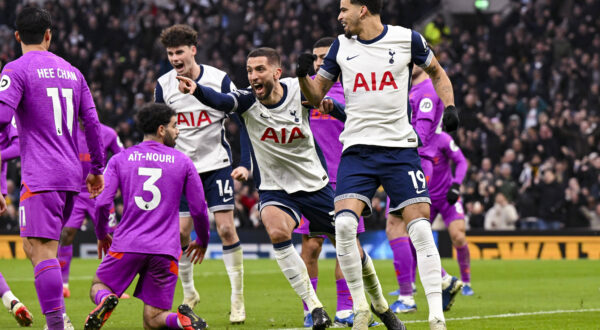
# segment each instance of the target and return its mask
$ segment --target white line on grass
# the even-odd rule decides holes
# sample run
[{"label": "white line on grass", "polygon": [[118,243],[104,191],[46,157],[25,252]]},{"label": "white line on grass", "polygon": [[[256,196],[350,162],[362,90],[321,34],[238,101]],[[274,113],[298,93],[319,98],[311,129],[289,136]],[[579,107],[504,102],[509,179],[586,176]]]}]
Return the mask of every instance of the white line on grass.
[{"label": "white line on grass", "polygon": [[[446,318],[446,321],[457,321],[474,320],[496,318],[508,318],[525,316],[540,315],[555,314],[572,313],[595,312],[599,312],[600,308],[594,308],[590,309],[568,310],[539,311],[535,312],[510,313],[493,315],[472,316],[468,317],[450,318]],[[427,323],[429,320],[407,320],[402,322],[406,324],[415,323]],[[278,330],[304,330],[307,328],[283,328]]]}]

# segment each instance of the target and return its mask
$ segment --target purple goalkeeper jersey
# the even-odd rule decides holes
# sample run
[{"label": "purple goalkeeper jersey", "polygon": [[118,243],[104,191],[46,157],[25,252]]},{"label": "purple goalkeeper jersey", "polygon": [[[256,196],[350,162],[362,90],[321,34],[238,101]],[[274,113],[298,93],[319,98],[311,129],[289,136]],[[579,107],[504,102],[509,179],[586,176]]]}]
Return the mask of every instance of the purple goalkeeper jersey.
[{"label": "purple goalkeeper jersey", "polygon": [[18,131],[22,164],[22,181],[32,192],[43,191],[79,191],[82,177],[77,145],[77,118],[81,119],[85,128],[85,133],[91,153],[91,174],[101,174],[103,167],[102,141],[99,137],[99,124],[93,99],[83,75],[75,68],[63,59],[47,51],[29,51],[18,59],[9,63],[4,67],[0,81],[0,107],[1,117],[6,118],[8,113],[14,111]]},{"label": "purple goalkeeper jersey", "polygon": [[412,111],[412,118],[411,123],[415,129],[423,145],[418,148],[419,155],[430,160],[433,158],[436,152],[435,147],[431,146],[430,141],[436,133],[436,130],[440,127],[444,109],[444,104],[437,95],[432,83],[431,79],[427,79],[416,85],[412,86],[409,95],[409,100]]},{"label": "purple goalkeeper jersey", "polygon": [[[81,192],[87,192],[86,179],[91,167],[91,156],[87,144],[84,132],[78,124],[78,141],[79,159],[81,164],[82,170]],[[100,123],[100,135],[104,149],[104,155],[105,159],[103,162],[104,166],[106,163],[106,159],[108,156],[108,151],[116,154],[123,150],[123,147],[116,132],[111,128]]]},{"label": "purple goalkeeper jersey", "polygon": [[98,238],[106,237],[111,205],[118,189],[121,190],[124,206],[122,219],[114,231],[113,242],[110,250],[114,252],[125,252],[168,255],[178,259],[181,252],[179,233],[179,209],[181,194],[186,195],[198,238],[197,242],[202,246],[207,246],[209,237],[209,221],[202,183],[192,160],[180,151],[154,141],[145,141],[115,155],[109,160],[105,173],[105,189],[96,200],[96,234]]},{"label": "purple goalkeeper jersey", "polygon": [[7,161],[19,157],[19,143],[17,131],[16,127],[11,123],[8,124],[7,123],[1,131],[0,129],[0,154],[2,161],[1,167],[0,188],[2,195],[7,195]]},{"label": "purple goalkeeper jersey", "polygon": [[[324,156],[326,161],[329,178],[330,183],[336,183],[337,173],[343,147],[342,143],[339,141],[339,137],[344,128],[344,123],[328,114],[322,114],[316,109],[311,109],[310,116],[310,124],[313,135]],[[340,82],[335,82],[327,95],[344,105],[345,103],[343,87]]]},{"label": "purple goalkeeper jersey", "polygon": [[[439,134],[435,134],[430,141],[430,145],[437,151],[433,158],[433,173],[428,185],[430,195],[433,201],[441,198],[445,198],[448,191],[453,183],[461,184],[466,174],[468,165],[467,161],[459,147],[454,142],[451,136],[444,132]],[[450,163],[450,159],[456,164],[454,177]]]}]

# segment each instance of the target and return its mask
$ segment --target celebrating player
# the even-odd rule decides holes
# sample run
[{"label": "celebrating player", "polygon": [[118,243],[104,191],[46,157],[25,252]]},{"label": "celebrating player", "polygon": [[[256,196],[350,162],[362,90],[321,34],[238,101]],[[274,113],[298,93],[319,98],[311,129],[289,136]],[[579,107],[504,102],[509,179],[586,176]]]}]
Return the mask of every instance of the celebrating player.
[{"label": "celebrating player", "polygon": [[[339,136],[344,126],[342,122],[328,114],[322,114],[316,109],[310,109],[310,126],[317,144],[322,147],[323,155],[326,161],[330,184],[335,191],[337,171],[343,145],[339,141]],[[305,263],[313,288],[317,291],[318,275],[318,259],[324,240],[324,236],[311,236],[309,229],[310,221],[303,216],[300,225],[293,231],[302,235],[302,245],[301,256]],[[352,326],[354,315],[352,309],[352,302],[349,289],[337,261],[335,270],[337,301],[336,307],[335,324],[343,326]],[[326,37],[317,41],[313,47],[313,54],[317,57],[313,67],[317,73],[329,48],[335,39],[331,37]],[[345,103],[342,84],[337,80],[327,95],[341,104]],[[312,327],[312,317],[305,303],[303,303],[305,315],[304,327]],[[356,233],[361,233],[365,231],[362,216]]]},{"label": "celebrating player", "polygon": [[[174,25],[162,31],[160,39],[167,52],[168,58],[174,69],[159,78],[155,89],[155,102],[166,103],[177,112],[177,124],[181,134],[176,145],[176,149],[182,151],[192,159],[204,185],[209,211],[214,213],[217,230],[223,245],[223,259],[231,284],[231,304],[230,323],[243,323],[245,319],[245,311],[243,293],[243,253],[233,220],[234,201],[232,176],[237,179],[248,179],[248,169],[239,166],[232,173],[231,162],[231,153],[228,142],[224,138],[224,126],[225,114],[210,107],[189,95],[184,95],[178,91],[178,82],[175,76],[185,76],[224,94],[236,88],[226,73],[211,66],[197,64],[194,58],[196,52],[197,32],[187,25]],[[193,267],[188,257],[184,255],[179,261],[180,273],[184,294],[184,303],[193,308],[201,300],[194,286]],[[187,204],[184,198],[180,211],[181,242],[184,249],[188,246],[192,227]]]},{"label": "celebrating player", "polygon": [[[63,296],[66,298],[70,297],[69,282],[70,265],[73,254],[73,247],[72,243],[77,232],[81,227],[86,215],[95,223],[95,201],[89,197],[85,183],[85,176],[81,181],[81,191],[79,195],[75,196],[73,210],[62,230],[58,252],[58,257],[61,268],[63,287]],[[103,142],[105,158],[110,150],[114,155],[123,150],[123,146],[118,136],[115,131],[107,126],[100,124],[100,130],[101,138]],[[88,173],[90,166],[90,155],[87,149],[87,144],[83,130],[81,125],[78,125],[78,141],[79,157],[83,171],[83,173]],[[112,211],[113,221],[112,226],[116,225],[114,215]],[[105,160],[103,164],[107,164]]]},{"label": "celebrating player", "polygon": [[[433,142],[441,131],[442,120],[444,105],[437,95],[430,78],[420,67],[414,67],[412,74],[412,87],[409,94],[409,102],[413,111],[412,124],[420,138],[423,145],[418,148],[422,168],[432,196],[432,209],[440,208],[442,203],[446,203],[446,192],[458,199],[458,185],[454,185],[444,192],[444,199],[433,201],[432,185],[440,185],[440,183],[432,181],[435,160],[439,157],[438,145]],[[389,213],[386,231],[394,257],[394,265],[399,285],[398,298],[391,307],[394,312],[416,312],[416,304],[413,297],[413,287],[415,280],[415,273],[416,263],[405,225],[399,216]],[[448,275],[442,266],[442,295],[443,307],[445,311],[449,310],[453,303],[456,295],[463,286],[462,282],[452,276]],[[466,250],[468,260],[468,248],[464,244],[458,251],[460,259],[464,259],[464,251]],[[451,233],[458,234],[459,221],[450,227]],[[464,222],[462,228],[463,235],[461,242],[464,242]],[[431,222],[435,218],[431,211]],[[462,166],[456,170],[463,170]]]},{"label": "celebrating player", "polygon": [[[177,260],[182,251],[179,236],[178,206],[183,193],[188,200],[191,214],[198,237],[184,252],[193,263],[202,262],[209,238],[209,224],[203,188],[195,166],[189,157],[173,148],[178,134],[175,111],[162,104],[151,104],[143,107],[137,114],[137,124],[144,134],[143,142],[112,157],[106,168],[106,190],[96,201],[96,233],[98,240],[98,255],[106,254],[97,271],[91,287],[90,298],[98,305],[86,318],[85,329],[100,329],[118,304],[118,298],[128,287],[139,273],[139,278],[134,295],[144,302],[143,322],[146,329],[155,329],[167,327],[171,329],[204,329],[208,325],[185,304],[179,305],[177,313],[170,313],[177,279],[178,266]],[[111,205],[119,188],[122,194],[124,203],[123,217],[114,233],[114,239],[108,233],[108,224]]]},{"label": "celebrating player", "polygon": [[[228,94],[218,93],[212,89],[201,85],[188,78],[180,77],[180,91],[192,94],[204,103],[223,111],[236,111],[241,115],[248,133],[254,155],[253,175],[259,189],[261,218],[273,244],[277,261],[284,274],[296,292],[306,304],[312,315],[314,329],[323,329],[332,324],[310,282],[306,267],[291,242],[292,231],[299,224],[301,213],[311,220],[309,227],[311,235],[324,234],[332,239],[335,232],[333,225],[333,192],[320,151],[313,138],[309,123],[309,110],[302,105],[302,97],[297,79],[287,78],[280,80],[282,70],[279,53],[272,48],[259,48],[250,52],[247,61],[247,71],[251,89],[236,91]],[[367,290],[381,292],[370,257],[364,252],[365,278],[375,285]],[[320,103],[320,107],[326,107],[340,118],[344,117],[342,106],[331,98]],[[391,311],[385,317],[396,318]]]},{"label": "celebrating player", "polygon": [[0,81],[0,123],[9,123],[14,112],[20,141],[20,151],[22,163],[22,185],[19,211],[20,217],[20,234],[23,238],[24,248],[34,267],[35,285],[39,301],[49,329],[72,328],[65,314],[60,267],[57,257],[58,242],[64,222],[72,210],[74,197],[80,190],[82,170],[79,160],[77,144],[78,131],[75,125],[79,117],[83,123],[91,160],[91,167],[86,182],[91,198],[95,198],[104,188],[102,143],[99,134],[99,124],[93,99],[83,75],[65,60],[48,51],[52,35],[51,31],[52,23],[50,14],[45,10],[34,7],[26,7],[17,15],[15,38],[21,44],[22,56],[4,67]]},{"label": "celebrating player", "polygon": [[[315,79],[311,79],[306,75],[314,59],[312,54],[304,54],[299,57],[297,71],[303,93],[311,104],[319,104],[338,77],[342,75],[346,105],[347,118],[344,130],[340,136],[344,149],[338,171],[338,184],[336,190],[336,230],[338,259],[352,295],[355,313],[354,328],[367,329],[369,314],[369,306],[364,292],[363,279],[360,272],[360,253],[355,245],[358,215],[371,213],[371,199],[379,185],[383,186],[391,200],[391,212],[397,213],[406,225],[416,250],[420,273],[429,305],[429,320],[431,329],[445,329],[445,321],[442,308],[440,257],[434,242],[429,221],[429,194],[417,151],[419,139],[410,122],[407,93],[410,85],[410,70],[414,64],[421,66],[430,76],[437,93],[445,105],[444,124],[448,130],[454,130],[458,124],[451,83],[422,36],[417,32],[397,26],[382,25],[380,15],[383,0],[341,0],[338,19],[344,27],[344,35],[337,37]],[[377,315],[390,308],[384,298],[372,298],[372,309]]]}]

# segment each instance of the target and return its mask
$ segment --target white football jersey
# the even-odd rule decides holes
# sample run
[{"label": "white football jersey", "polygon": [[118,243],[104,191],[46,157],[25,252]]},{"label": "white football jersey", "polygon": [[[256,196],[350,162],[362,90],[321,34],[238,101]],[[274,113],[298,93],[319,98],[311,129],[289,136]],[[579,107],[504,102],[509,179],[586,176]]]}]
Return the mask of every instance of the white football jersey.
[{"label": "white football jersey", "polygon": [[301,94],[298,79],[294,78],[286,78],[279,80],[284,89],[284,96],[278,104],[271,106],[265,106],[256,99],[250,90],[240,90],[230,93],[236,100],[236,108],[232,111],[237,111],[240,115],[247,130],[253,151],[253,168],[254,178],[259,190],[283,190],[290,194],[299,191],[311,192],[319,190],[327,185],[329,181],[326,168],[322,161],[310,127],[309,118],[309,110],[302,105]]},{"label": "white football jersey", "polygon": [[323,64],[318,73],[329,80],[336,81],[341,74],[346,104],[345,110],[347,117],[344,130],[339,137],[345,149],[353,145],[368,145],[388,147],[417,147],[419,143],[418,137],[411,124],[411,112],[407,94],[410,90],[412,65],[416,64],[426,68],[431,62],[433,55],[424,38],[417,32],[398,26],[384,25],[384,31],[374,39],[366,41],[354,37],[350,39],[341,34],[331,46]]},{"label": "white football jersey", "polygon": [[[178,90],[177,72],[173,69],[158,79],[155,91],[155,102],[166,104],[177,112],[177,125],[180,131],[175,148],[181,151],[191,158],[198,172],[202,173],[222,168],[231,164],[230,147],[225,138],[224,126],[225,113],[214,109],[198,101],[193,95],[183,94]],[[225,72],[208,65],[201,65],[201,76],[195,81],[202,85],[213,89],[218,92],[227,93],[236,88]]]}]

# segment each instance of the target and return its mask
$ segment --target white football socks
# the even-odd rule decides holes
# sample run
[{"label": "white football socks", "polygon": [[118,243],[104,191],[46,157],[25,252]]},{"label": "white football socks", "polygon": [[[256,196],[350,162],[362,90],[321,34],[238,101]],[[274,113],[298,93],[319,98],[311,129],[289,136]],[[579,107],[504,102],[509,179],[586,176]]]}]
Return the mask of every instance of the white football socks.
[{"label": "white football socks", "polygon": [[306,266],[298,253],[294,248],[290,239],[289,241],[274,244],[275,257],[281,270],[295,291],[307,305],[308,310],[312,312],[314,308],[323,307],[322,303],[319,300],[313,288],[309,278]]},{"label": "white football socks", "polygon": [[442,307],[442,291],[441,268],[441,263],[439,254],[433,238],[430,222],[425,218],[418,218],[413,220],[407,225],[408,233],[416,251],[418,268],[421,280],[428,303],[429,307],[429,320],[439,319],[445,321]]},{"label": "white football socks", "polygon": [[231,246],[234,247],[223,250],[223,260],[230,280],[231,288],[231,293],[232,301],[234,298],[238,299],[243,297],[243,251],[239,241]]},{"label": "white football socks", "polygon": [[364,256],[364,260],[362,264],[362,273],[364,284],[365,289],[370,295],[373,306],[377,312],[384,313],[389,307],[387,301],[383,295],[381,286],[379,281],[372,261],[370,257],[367,252],[363,250]]},{"label": "white football socks", "polygon": [[188,297],[193,296],[195,291],[193,275],[193,265],[191,262],[191,258],[186,255],[185,251],[184,251],[179,261],[179,276],[182,283],[184,297]]},{"label": "white football socks", "polygon": [[359,311],[369,310],[369,305],[366,298],[363,282],[363,272],[360,255],[356,239],[357,235],[358,219],[355,213],[349,210],[342,210],[336,214],[335,219],[336,241],[336,252],[339,263],[352,297],[355,312]]}]

